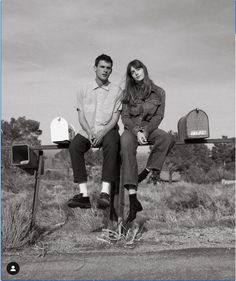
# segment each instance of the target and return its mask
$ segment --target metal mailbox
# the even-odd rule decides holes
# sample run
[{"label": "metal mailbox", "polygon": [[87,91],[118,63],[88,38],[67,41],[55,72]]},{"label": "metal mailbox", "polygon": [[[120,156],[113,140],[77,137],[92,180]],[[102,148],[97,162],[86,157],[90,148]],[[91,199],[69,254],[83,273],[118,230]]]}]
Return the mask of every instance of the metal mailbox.
[{"label": "metal mailbox", "polygon": [[[34,151],[26,144],[19,144],[17,145],[13,145],[11,149],[11,161],[12,165],[18,166],[20,168],[24,170],[28,173],[32,175],[33,175],[35,171],[38,167],[38,154]],[[43,172],[43,168],[41,172],[42,174]]]},{"label": "metal mailbox", "polygon": [[192,140],[197,139],[204,139],[209,137],[210,136],[209,131],[209,122],[207,114],[202,110],[197,108],[196,108],[183,117],[178,121],[178,134],[180,141]]},{"label": "metal mailbox", "polygon": [[70,143],[70,141],[74,138],[75,134],[75,131],[72,125],[68,124],[68,123],[65,119],[61,117],[56,117],[58,118],[53,119],[50,125],[51,135],[51,141],[54,143],[59,144],[63,144]]}]

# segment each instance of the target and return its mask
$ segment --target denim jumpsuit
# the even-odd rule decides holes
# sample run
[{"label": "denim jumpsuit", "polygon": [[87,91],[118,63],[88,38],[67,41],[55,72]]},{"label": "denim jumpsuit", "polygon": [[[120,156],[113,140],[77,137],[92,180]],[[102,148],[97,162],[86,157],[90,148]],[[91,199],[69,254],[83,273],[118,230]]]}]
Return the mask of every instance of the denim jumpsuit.
[{"label": "denim jumpsuit", "polygon": [[123,102],[122,107],[121,118],[124,125],[124,131],[121,137],[122,174],[123,185],[133,185],[137,187],[138,183],[138,168],[136,156],[138,144],[137,135],[138,131],[142,131],[146,136],[149,144],[153,145],[152,149],[148,158],[146,168],[161,171],[163,165],[167,154],[174,143],[170,134],[158,128],[164,116],[165,104],[165,92],[166,91],[152,83],[151,93],[146,99],[138,98],[134,103],[133,101],[127,102]]}]

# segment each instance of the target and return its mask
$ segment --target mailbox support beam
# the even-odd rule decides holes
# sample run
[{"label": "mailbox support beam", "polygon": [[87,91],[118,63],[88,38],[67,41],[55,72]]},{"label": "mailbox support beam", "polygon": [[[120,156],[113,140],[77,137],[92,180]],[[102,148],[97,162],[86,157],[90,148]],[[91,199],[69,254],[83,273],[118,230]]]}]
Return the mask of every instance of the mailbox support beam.
[{"label": "mailbox support beam", "polygon": [[35,186],[34,190],[33,205],[32,209],[31,226],[31,230],[34,227],[35,223],[36,216],[38,205],[38,198],[40,183],[42,169],[43,163],[43,152],[41,149],[39,152],[38,164],[38,168],[35,173]]},{"label": "mailbox support beam", "polygon": [[[178,139],[175,143],[175,145],[194,144],[206,144],[213,143],[211,144],[220,143],[233,143],[235,142],[235,138],[228,138],[222,139],[222,138],[220,139],[195,139],[184,141],[178,141]],[[33,150],[46,150],[63,149],[67,149],[69,148],[69,144],[55,144],[53,145],[37,145],[30,148]],[[142,146],[147,146],[147,144],[143,144],[145,145],[139,145]],[[10,148],[8,147],[3,147],[3,149],[6,148]]]}]

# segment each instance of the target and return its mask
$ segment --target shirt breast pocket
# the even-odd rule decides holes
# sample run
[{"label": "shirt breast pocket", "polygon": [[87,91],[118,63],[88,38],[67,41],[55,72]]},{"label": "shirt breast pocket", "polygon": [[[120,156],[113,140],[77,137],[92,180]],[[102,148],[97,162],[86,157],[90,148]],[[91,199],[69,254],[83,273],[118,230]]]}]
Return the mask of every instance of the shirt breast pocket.
[{"label": "shirt breast pocket", "polygon": [[138,105],[131,105],[130,108],[130,115],[135,117],[136,116],[140,115],[142,112],[142,105],[140,104],[136,104]]},{"label": "shirt breast pocket", "polygon": [[144,119],[148,121],[152,118],[153,114],[154,116],[158,108],[161,104],[161,102],[157,99],[149,99],[151,100],[147,100],[144,105]]}]

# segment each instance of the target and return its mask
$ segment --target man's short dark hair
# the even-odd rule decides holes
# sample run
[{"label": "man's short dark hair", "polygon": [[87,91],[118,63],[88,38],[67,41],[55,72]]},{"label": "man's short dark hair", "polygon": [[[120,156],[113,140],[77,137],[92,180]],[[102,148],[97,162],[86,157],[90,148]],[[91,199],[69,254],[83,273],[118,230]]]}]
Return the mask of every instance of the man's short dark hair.
[{"label": "man's short dark hair", "polygon": [[95,59],[95,66],[98,66],[99,61],[103,61],[102,60],[107,62],[110,63],[111,63],[111,68],[113,66],[113,62],[110,56],[103,54],[99,56]]}]

